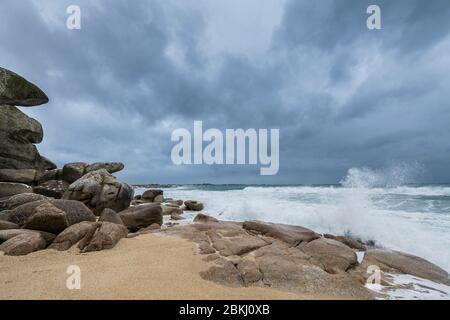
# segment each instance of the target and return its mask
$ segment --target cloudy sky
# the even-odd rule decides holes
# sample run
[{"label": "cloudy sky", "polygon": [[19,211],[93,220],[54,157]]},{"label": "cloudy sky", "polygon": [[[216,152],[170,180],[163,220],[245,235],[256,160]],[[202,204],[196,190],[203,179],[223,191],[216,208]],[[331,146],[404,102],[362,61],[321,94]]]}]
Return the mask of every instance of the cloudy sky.
[{"label": "cloudy sky", "polygon": [[[38,146],[41,153],[60,165],[68,162],[122,161],[127,167],[117,176],[132,183],[331,183],[340,181],[351,167],[368,167],[389,172],[390,168],[421,168],[411,181],[436,182],[450,181],[450,4],[448,0],[319,0],[154,0],[140,1],[118,0],[2,0],[0,6],[0,65],[22,75],[42,88],[52,100],[45,106],[21,109],[42,123],[45,131],[44,142]],[[205,128],[280,128],[280,170],[277,176],[260,177],[258,166],[174,166],[170,158],[172,131],[177,128],[192,129],[194,120],[202,120]],[[381,6],[382,30],[367,30],[367,8],[371,3]],[[81,30],[66,29],[67,7],[73,3],[81,7]]]}]

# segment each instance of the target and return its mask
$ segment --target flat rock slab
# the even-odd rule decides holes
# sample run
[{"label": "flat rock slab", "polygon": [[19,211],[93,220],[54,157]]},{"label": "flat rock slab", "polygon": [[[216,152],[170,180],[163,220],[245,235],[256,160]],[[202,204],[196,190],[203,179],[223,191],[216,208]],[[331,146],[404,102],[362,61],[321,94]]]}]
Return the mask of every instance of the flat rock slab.
[{"label": "flat rock slab", "polygon": [[243,223],[243,228],[249,231],[253,232],[277,239],[285,242],[290,245],[295,246],[303,242],[309,242],[316,239],[320,238],[320,235],[311,230],[299,226],[295,226],[280,224],[268,223],[257,221],[247,221]]}]

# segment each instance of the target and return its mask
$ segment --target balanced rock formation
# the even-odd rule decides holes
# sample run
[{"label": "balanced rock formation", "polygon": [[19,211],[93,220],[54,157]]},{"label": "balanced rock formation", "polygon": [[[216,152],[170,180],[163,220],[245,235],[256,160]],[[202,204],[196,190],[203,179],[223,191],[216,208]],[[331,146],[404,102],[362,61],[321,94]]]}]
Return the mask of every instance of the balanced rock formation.
[{"label": "balanced rock formation", "polygon": [[36,106],[47,103],[49,100],[45,93],[35,85],[27,81],[27,80],[13,72],[0,67],[0,105]]},{"label": "balanced rock formation", "polygon": [[45,171],[57,168],[54,164],[46,158],[40,155],[35,145],[41,142],[43,138],[43,130],[41,124],[37,121],[29,117],[19,110],[15,105],[26,106],[31,106],[43,104],[48,102],[48,98],[38,87],[16,74],[3,68],[0,68],[0,182],[12,182],[29,184],[30,185],[35,184]]},{"label": "balanced rock formation", "polygon": [[93,211],[95,215],[99,216],[104,209],[107,208],[113,209],[114,211],[119,212],[129,207],[135,190],[129,185],[118,180],[105,169],[101,169],[88,173],[70,185],[66,192],[63,194],[63,199],[77,200],[82,202]]},{"label": "balanced rock formation", "polygon": [[37,179],[38,173],[47,170],[54,169],[56,166],[47,159],[39,154],[35,145],[41,142],[43,138],[43,129],[39,122],[29,117],[17,108],[13,106],[0,106],[0,181],[13,182],[31,183]]}]

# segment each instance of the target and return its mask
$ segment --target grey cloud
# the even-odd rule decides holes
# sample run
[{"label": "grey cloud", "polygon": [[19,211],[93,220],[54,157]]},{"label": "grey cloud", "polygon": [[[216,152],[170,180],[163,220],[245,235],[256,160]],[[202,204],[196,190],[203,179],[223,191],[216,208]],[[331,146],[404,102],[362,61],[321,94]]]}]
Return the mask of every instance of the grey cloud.
[{"label": "grey cloud", "polygon": [[[450,5],[447,0],[415,1],[330,1],[292,0],[278,4],[284,7],[280,25],[272,30],[272,40],[266,51],[255,51],[248,33],[239,33],[231,20],[229,29],[221,27],[212,43],[220,43],[220,38],[243,37],[238,50],[231,52],[215,48],[208,41],[211,18],[208,14],[215,4],[204,10],[190,2],[183,5],[174,1],[77,1],[83,10],[82,30],[72,31],[65,29],[66,7],[74,1],[20,1],[6,0],[1,3],[0,58],[3,66],[21,74],[39,85],[52,100],[48,105],[24,110],[45,125],[45,142],[39,146],[41,152],[61,165],[71,161],[124,161],[127,168],[118,176],[131,182],[194,183],[317,183],[338,182],[351,166],[383,166],[395,162],[422,162],[425,168],[424,182],[450,180],[448,143],[449,129],[448,87],[450,76],[444,72],[449,61],[442,57],[450,48]],[[206,127],[229,128],[281,128],[280,174],[273,177],[260,177],[258,167],[175,167],[170,160],[170,131],[181,126],[191,128],[194,120],[203,120]],[[379,4],[382,10],[383,31],[369,31],[366,27],[366,9],[369,4]],[[276,21],[275,17],[266,17],[268,21]],[[248,51],[242,44],[248,42]]]}]

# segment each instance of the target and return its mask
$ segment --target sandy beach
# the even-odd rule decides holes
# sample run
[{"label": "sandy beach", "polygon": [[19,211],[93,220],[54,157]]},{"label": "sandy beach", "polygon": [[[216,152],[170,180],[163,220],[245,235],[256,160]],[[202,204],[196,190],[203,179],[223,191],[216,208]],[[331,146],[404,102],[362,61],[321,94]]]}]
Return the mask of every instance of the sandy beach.
[{"label": "sandy beach", "polygon": [[[0,299],[186,299],[190,300],[201,299],[321,299],[328,297],[301,295],[264,288],[232,288],[219,285],[201,278],[199,274],[209,266],[197,252],[196,244],[185,240],[159,235],[148,234],[135,238],[122,240],[114,249],[86,254],[78,253],[76,247],[64,252],[49,250],[36,252],[26,256],[18,257],[5,256],[0,252]],[[69,276],[66,272],[69,265],[78,265],[81,269],[81,290],[68,290],[65,282]]]}]

